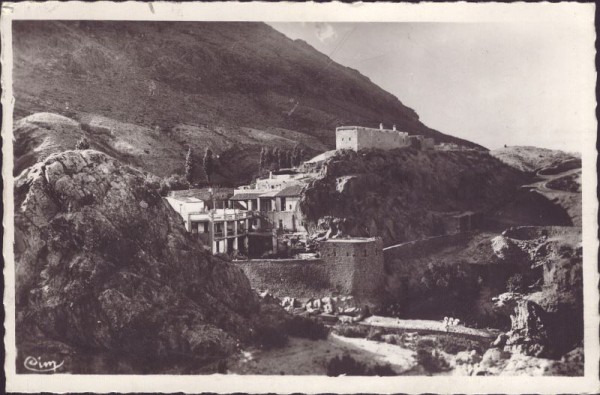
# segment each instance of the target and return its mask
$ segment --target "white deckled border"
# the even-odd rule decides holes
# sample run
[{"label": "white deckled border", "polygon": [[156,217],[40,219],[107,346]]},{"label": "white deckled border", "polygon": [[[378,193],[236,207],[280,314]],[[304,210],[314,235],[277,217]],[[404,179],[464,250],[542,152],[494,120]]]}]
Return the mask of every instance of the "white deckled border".
[{"label": "white deckled border", "polygon": [[6,313],[5,368],[7,391],[30,392],[182,392],[313,393],[424,393],[595,393],[600,392],[598,364],[600,357],[598,303],[597,241],[596,157],[596,133],[592,131],[582,137],[583,187],[583,215],[585,330],[585,377],[579,377],[374,377],[268,376],[211,375],[207,376],[133,375],[17,375],[15,367],[16,356],[14,319],[15,315],[14,264],[13,250],[14,232],[12,115],[14,104],[12,92],[12,48],[11,19],[62,19],[230,21],[265,21],[269,22],[302,21],[346,22],[351,21],[376,22],[409,22],[509,23],[515,21],[546,24],[550,29],[559,24],[575,24],[579,26],[589,26],[590,62],[594,62],[594,5],[573,3],[544,4],[464,3],[377,4],[307,3],[171,3],[51,2],[41,3],[3,3],[0,24],[2,40],[3,167],[4,234],[5,282],[4,305]]}]

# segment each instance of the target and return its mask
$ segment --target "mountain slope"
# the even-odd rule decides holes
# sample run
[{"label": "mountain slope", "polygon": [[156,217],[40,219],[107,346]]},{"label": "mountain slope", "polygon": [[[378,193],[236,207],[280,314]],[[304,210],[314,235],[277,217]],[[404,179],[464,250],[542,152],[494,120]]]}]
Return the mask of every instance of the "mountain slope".
[{"label": "mountain slope", "polygon": [[251,143],[251,138],[242,137],[232,142],[212,141],[205,143],[207,135],[223,135],[225,140],[242,128],[263,131],[288,139],[290,143],[274,141],[274,145],[292,146],[298,141],[315,153],[334,146],[334,127],[344,124],[376,126],[381,122],[389,126],[394,124],[412,134],[425,134],[439,141],[454,142],[474,147],[475,144],[442,134],[423,125],[415,112],[355,70],[339,65],[302,41],[294,41],[263,23],[55,21],[15,21],[13,25],[15,117],[19,118],[38,112],[52,112],[78,120],[84,114],[108,117],[117,121],[169,133],[177,127],[191,128],[192,132],[181,136],[181,142],[176,142],[184,152],[188,145],[209,146],[218,153],[232,149],[243,150],[249,147],[257,155],[260,145]]}]

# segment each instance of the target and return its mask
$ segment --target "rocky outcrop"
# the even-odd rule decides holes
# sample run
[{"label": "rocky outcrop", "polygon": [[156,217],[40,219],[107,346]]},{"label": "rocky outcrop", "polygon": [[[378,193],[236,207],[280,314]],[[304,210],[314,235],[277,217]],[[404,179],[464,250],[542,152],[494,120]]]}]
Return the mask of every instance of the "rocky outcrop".
[{"label": "rocky outcrop", "polygon": [[160,198],[156,178],[128,167],[101,152],[86,150],[61,152],[24,171],[15,182],[15,249],[17,328],[18,340],[45,339],[60,341],[76,347],[159,357],[182,355],[201,359],[221,357],[233,352],[239,343],[252,340],[259,326],[273,317],[284,320],[281,309],[263,308],[243,272],[229,263],[204,253],[202,245],[188,236],[178,215]]},{"label": "rocky outcrop", "polygon": [[495,256],[502,262],[509,262],[513,264],[517,264],[525,262],[528,263],[527,261],[528,255],[517,245],[516,245],[515,241],[502,235],[500,235],[491,239],[491,245]]},{"label": "rocky outcrop", "polygon": [[495,305],[497,309],[509,315],[511,319],[511,327],[510,331],[499,336],[494,345],[498,347],[503,347],[504,351],[538,357],[550,355],[550,345],[549,341],[550,337],[549,330],[546,323],[546,312],[537,304],[528,300],[524,299],[522,295],[515,293],[505,293],[494,299]]},{"label": "rocky outcrop", "polygon": [[524,180],[524,175],[484,153],[475,151],[453,152],[430,151],[426,152],[409,149],[367,150],[358,153],[351,151],[339,151],[324,163],[321,175],[304,189],[300,206],[310,230],[318,231],[332,224],[335,228],[332,234],[339,233],[352,236],[381,236],[386,246],[393,244],[457,231],[445,225],[446,213],[466,211],[486,211],[504,201],[511,199],[514,192]]},{"label": "rocky outcrop", "polygon": [[528,227],[511,227],[492,240],[492,247],[499,263],[518,264],[523,274],[523,292],[531,292],[522,297],[522,303],[529,301],[542,309],[545,313],[545,325],[549,330],[550,342],[553,346],[553,351],[560,355],[576,347],[583,338],[583,291],[581,229],[574,227]]}]

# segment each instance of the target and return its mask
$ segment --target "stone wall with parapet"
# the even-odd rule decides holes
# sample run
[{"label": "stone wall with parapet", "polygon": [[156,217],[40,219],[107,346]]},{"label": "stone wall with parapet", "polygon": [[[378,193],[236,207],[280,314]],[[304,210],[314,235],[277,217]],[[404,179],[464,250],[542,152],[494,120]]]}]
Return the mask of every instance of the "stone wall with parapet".
[{"label": "stone wall with parapet", "polygon": [[277,297],[282,297],[286,296],[299,298],[308,297],[321,297],[333,295],[354,295],[358,300],[376,302],[379,298],[385,285],[383,255],[383,244],[380,237],[370,239],[333,239],[322,242],[320,246],[321,257],[316,259],[255,259],[236,262],[242,269],[250,281],[252,287],[257,290],[268,290]]}]

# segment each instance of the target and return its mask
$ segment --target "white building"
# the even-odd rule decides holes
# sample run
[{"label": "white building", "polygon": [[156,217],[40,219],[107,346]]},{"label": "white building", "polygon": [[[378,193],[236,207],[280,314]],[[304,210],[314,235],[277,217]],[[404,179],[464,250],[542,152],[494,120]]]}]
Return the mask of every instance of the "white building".
[{"label": "white building", "polygon": [[[213,254],[220,253],[232,253],[236,251],[246,254],[248,250],[248,236],[253,226],[254,212],[232,208],[228,208],[229,204],[228,198],[219,191],[214,191],[210,188],[205,190],[174,191],[165,200],[179,213],[183,220],[187,231],[198,237]],[[221,206],[224,208],[212,208]]]},{"label": "white building", "polygon": [[379,129],[356,126],[345,126],[336,128],[336,150],[349,149],[356,151],[371,148],[376,148],[385,150],[410,146],[409,135],[405,132],[397,131],[395,126],[391,129],[384,129],[381,124]]}]

